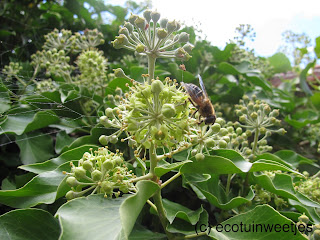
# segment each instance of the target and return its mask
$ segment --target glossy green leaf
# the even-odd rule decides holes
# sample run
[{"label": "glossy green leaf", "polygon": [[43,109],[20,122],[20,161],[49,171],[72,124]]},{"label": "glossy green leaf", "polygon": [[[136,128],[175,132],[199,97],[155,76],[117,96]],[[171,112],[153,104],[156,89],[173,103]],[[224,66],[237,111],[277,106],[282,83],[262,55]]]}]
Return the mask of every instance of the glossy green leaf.
[{"label": "glossy green leaf", "polygon": [[130,78],[137,80],[142,79],[142,75],[141,77],[142,74],[147,74],[148,72],[146,67],[136,66],[134,66],[130,68]]},{"label": "glossy green leaf", "polygon": [[85,152],[88,152],[91,147],[94,151],[97,147],[98,146],[90,145],[83,145],[83,146],[75,148],[65,152],[59,156],[57,157],[42,163],[35,164],[25,165],[18,167],[20,168],[27,171],[39,174],[44,172],[51,171],[57,168],[61,165],[67,162],[69,162],[75,160],[80,160]]},{"label": "glossy green leaf", "polygon": [[1,126],[0,135],[6,133],[14,133],[18,135],[48,126],[48,125],[53,124],[59,122],[59,118],[54,112],[50,111],[39,111],[35,112],[28,112],[8,113],[8,114],[5,119],[1,124]]},{"label": "glossy green leaf", "polygon": [[297,168],[301,165],[308,164],[313,166],[319,168],[319,165],[315,163],[317,162],[314,160],[312,160],[302,156],[291,150],[279,150],[281,151],[277,151],[274,155],[278,156],[280,158],[290,164],[296,169]]},{"label": "glossy green leaf", "polygon": [[285,54],[278,52],[280,53],[276,53],[270,57],[268,59],[276,74],[277,73],[285,73],[291,70],[292,68],[289,60]]},{"label": "glossy green leaf", "polygon": [[310,99],[312,103],[317,109],[319,112],[320,108],[320,92],[315,92],[310,98]]},{"label": "glossy green leaf", "polygon": [[197,173],[220,174],[224,174],[243,173],[260,171],[269,170],[280,170],[292,172],[297,172],[292,169],[276,161],[269,160],[265,159],[261,159],[253,163],[246,161],[240,154],[233,150],[216,150],[211,152],[214,155],[205,156],[205,159],[201,161],[196,161],[189,163],[183,165],[180,170],[181,173]]},{"label": "glossy green leaf", "polygon": [[171,164],[163,160],[164,161],[159,162],[159,163],[155,169],[155,174],[159,177],[160,177],[165,174],[175,169],[179,168],[185,164],[186,163],[191,162],[193,161],[187,160],[179,162],[176,162]]},{"label": "glossy green leaf", "polygon": [[292,199],[288,199],[288,203],[299,211],[300,212],[299,216],[302,213],[306,214],[313,223],[314,224],[319,224],[320,222],[320,217],[318,213],[317,212],[317,208],[313,207],[306,206],[305,204],[298,201]]},{"label": "glossy green leaf", "polygon": [[77,198],[61,206],[58,210],[56,214],[60,222],[61,230],[60,240],[68,240],[72,239],[83,240],[105,240],[118,239],[121,233],[122,224],[121,223],[119,210],[121,205],[128,197],[128,195],[115,199],[108,198],[106,199],[102,193],[98,195],[90,195],[86,197]]},{"label": "glossy green leaf", "polygon": [[0,239],[3,240],[57,240],[59,236],[60,232],[60,228],[58,223],[51,214],[41,209],[21,209],[17,210],[14,210],[0,216]]},{"label": "glossy green leaf", "polygon": [[152,181],[148,181],[142,180],[137,183],[136,186],[138,190],[136,194],[127,198],[123,203],[121,206],[120,211],[120,215],[123,231],[124,236],[127,237],[129,236],[132,230],[137,218],[146,202],[156,191],[160,190],[160,189],[159,185]]},{"label": "glossy green leaf", "polygon": [[221,62],[228,61],[231,56],[232,56],[232,52],[236,45],[237,44],[228,43],[224,49],[225,50],[221,50],[217,47],[213,46],[210,50],[210,53],[211,51],[214,58],[214,61],[219,62]]},{"label": "glossy green leaf", "polygon": [[186,235],[192,235],[196,234],[195,229],[200,225],[205,225],[207,226],[209,221],[209,217],[207,211],[205,210],[202,211],[204,212],[201,212],[199,220],[195,225],[193,225],[181,219],[177,218],[176,218],[172,224],[168,224],[167,229],[168,232],[174,233]]},{"label": "glossy green leaf", "polygon": [[24,186],[18,189],[14,190],[8,190],[0,191],[0,203],[16,208],[26,208],[30,207],[35,206],[42,203],[49,204],[53,203],[56,199],[64,195],[67,192],[60,192],[60,196],[57,196],[57,192],[58,188],[65,176],[62,172],[65,171],[70,171],[70,163],[65,163],[58,168],[52,171],[44,172],[40,174],[35,177],[29,182]]},{"label": "glossy green leaf", "polygon": [[295,128],[300,128],[304,127],[308,124],[312,123],[316,123],[319,122],[319,117],[318,113],[312,110],[306,109],[308,110],[299,111],[292,115],[288,115],[285,117],[285,121]]},{"label": "glossy green leaf", "polygon": [[63,150],[67,148],[67,146],[73,142],[75,140],[69,136],[66,132],[67,131],[60,131],[57,135],[56,137],[55,148],[56,153],[60,153],[64,151]]},{"label": "glossy green leaf", "polygon": [[193,190],[197,195],[201,199],[205,199],[213,205],[221,209],[225,210],[229,210],[240,206],[246,203],[251,202],[254,197],[254,193],[251,187],[247,197],[242,197],[232,193],[230,193],[227,195],[224,189],[221,185],[219,178],[219,175],[212,175],[208,180],[202,181],[193,182],[193,180],[186,177],[186,182],[188,182]]},{"label": "glossy green leaf", "polygon": [[313,95],[313,94],[307,83],[307,77],[309,69],[313,68],[315,66],[316,62],[316,60],[314,60],[314,61],[308,64],[307,65],[301,72],[299,77],[300,79],[300,86],[303,91],[308,95],[310,96]]},{"label": "glossy green leaf", "polygon": [[9,90],[3,85],[2,86],[0,81],[0,100],[1,98],[0,105],[0,113],[3,113],[10,109],[11,106],[10,105],[11,103],[9,94]]},{"label": "glossy green leaf", "polygon": [[[201,214],[204,210],[202,206],[198,209],[194,211],[180,204],[170,201],[167,199],[163,199],[163,205],[167,215],[166,216],[170,224],[172,224],[175,219],[178,218],[183,220],[193,225],[194,225],[199,221],[200,217]],[[149,209],[155,214],[155,210],[152,208]]]},{"label": "glossy green leaf", "polygon": [[40,132],[39,132],[33,131],[35,132],[26,133],[21,135],[16,136],[16,142],[19,147],[20,151],[20,157],[23,164],[30,164],[42,162],[52,157],[54,153],[53,146],[53,140],[51,136],[49,135],[45,135]]},{"label": "glossy green leaf", "polygon": [[258,184],[263,188],[270,192],[274,193],[280,196],[298,201],[304,204],[305,206],[314,207],[320,208],[320,204],[315,202],[298,192],[294,190],[292,179],[289,175],[281,173],[274,173],[273,176],[268,175],[261,173],[253,173],[252,178],[252,182],[253,180],[254,184]]},{"label": "glossy green leaf", "polygon": [[128,239],[129,240],[167,240],[167,238],[165,234],[154,232],[149,230],[145,228],[140,225],[136,224],[133,229]]},{"label": "glossy green leaf", "polygon": [[224,240],[234,239],[239,240],[255,239],[264,240],[276,239],[281,240],[291,239],[300,240],[305,240],[305,239],[296,228],[296,224],[289,219],[283,216],[278,212],[268,205],[262,205],[256,207],[252,210],[245,213],[240,214],[233,217],[212,227],[209,235],[215,239]]}]

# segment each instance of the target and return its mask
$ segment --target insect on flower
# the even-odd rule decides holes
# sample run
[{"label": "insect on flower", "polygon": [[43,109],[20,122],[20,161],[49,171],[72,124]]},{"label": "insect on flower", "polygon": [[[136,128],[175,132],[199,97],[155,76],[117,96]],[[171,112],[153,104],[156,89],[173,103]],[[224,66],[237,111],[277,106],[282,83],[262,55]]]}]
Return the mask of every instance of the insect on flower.
[{"label": "insect on flower", "polygon": [[[188,93],[190,102],[198,109],[193,113],[193,115],[197,112],[199,111],[200,116],[199,117],[199,124],[200,124],[204,121],[206,125],[214,124],[216,120],[216,118],[215,111],[210,99],[209,98],[207,92],[206,92],[204,84],[200,75],[198,75],[199,81],[201,88],[201,89],[197,86],[193,84],[181,82],[182,85]],[[204,119],[200,120],[202,116]]]}]

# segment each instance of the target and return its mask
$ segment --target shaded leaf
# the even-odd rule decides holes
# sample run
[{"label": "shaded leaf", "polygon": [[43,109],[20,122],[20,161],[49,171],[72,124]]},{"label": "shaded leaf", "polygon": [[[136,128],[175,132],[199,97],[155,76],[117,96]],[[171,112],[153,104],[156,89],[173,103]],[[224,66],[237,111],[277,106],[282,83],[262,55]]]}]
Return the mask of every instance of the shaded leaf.
[{"label": "shaded leaf", "polygon": [[16,136],[16,142],[20,149],[20,157],[23,164],[30,164],[42,162],[52,157],[54,153],[53,146],[53,142],[52,138],[48,135],[45,135],[39,132],[29,132],[31,133],[26,133],[19,136]]},{"label": "shaded leaf", "polygon": [[180,162],[176,162],[171,164],[163,160],[164,161],[160,161],[156,168],[155,166],[155,174],[159,177],[160,177],[165,174],[175,169],[179,168],[184,165],[184,164],[188,162],[193,162],[189,160],[182,161]]},{"label": "shaded leaf", "polygon": [[309,87],[307,83],[307,77],[309,69],[310,69],[315,66],[316,62],[316,60],[314,60],[314,61],[308,64],[307,65],[301,72],[299,77],[300,79],[300,86],[303,91],[308,95],[310,96],[313,95],[313,94]]},{"label": "shaded leaf", "polygon": [[21,209],[17,210],[14,210],[0,216],[0,239],[3,240],[54,240],[58,239],[60,232],[60,228],[58,223],[51,214],[41,209]]},{"label": "shaded leaf", "polygon": [[275,73],[285,73],[291,70],[292,68],[290,62],[290,61],[285,54],[278,52],[280,53],[275,53],[275,54],[268,58],[269,62],[273,68]]}]

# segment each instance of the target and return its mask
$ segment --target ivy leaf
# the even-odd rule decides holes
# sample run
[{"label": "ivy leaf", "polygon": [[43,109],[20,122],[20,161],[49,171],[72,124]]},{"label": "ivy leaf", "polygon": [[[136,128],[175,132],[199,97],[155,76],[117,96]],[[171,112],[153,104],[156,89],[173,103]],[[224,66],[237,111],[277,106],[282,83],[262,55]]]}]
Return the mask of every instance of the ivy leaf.
[{"label": "ivy leaf", "polygon": [[313,94],[309,87],[307,83],[307,77],[309,69],[310,69],[315,66],[316,62],[316,60],[314,60],[314,61],[308,64],[307,64],[306,68],[302,70],[299,77],[300,79],[300,86],[303,91],[309,96],[313,95]]},{"label": "ivy leaf", "polygon": [[318,59],[320,59],[320,36],[315,39],[316,43],[314,50]]},{"label": "ivy leaf", "polygon": [[128,197],[128,195],[115,199],[107,198],[109,199],[104,198],[103,193],[98,195],[90,195],[86,197],[77,198],[61,206],[56,213],[56,217],[58,217],[61,227],[61,234],[59,238],[61,240],[77,239],[78,240],[107,240],[116,239],[121,233],[121,223],[119,210],[121,205]]},{"label": "ivy leaf", "polygon": [[290,62],[290,61],[285,54],[281,53],[277,53],[268,58],[268,59],[276,74],[277,73],[285,73],[291,70],[292,68]]},{"label": "ivy leaf", "polygon": [[70,144],[75,140],[69,136],[66,132],[66,131],[63,130],[58,133],[56,137],[55,150],[58,154],[64,151],[67,147]]},{"label": "ivy leaf", "polygon": [[123,231],[124,236],[127,237],[129,236],[132,230],[137,218],[146,202],[156,191],[160,190],[160,189],[159,185],[154,182],[142,180],[137,183],[136,186],[138,190],[136,194],[127,198],[123,203],[121,206],[120,211],[120,215]]},{"label": "ivy leaf", "polygon": [[285,117],[285,121],[295,128],[301,128],[311,123],[312,124],[319,122],[319,117],[318,113],[317,113],[312,110],[305,110],[294,113],[293,115],[288,115]]},{"label": "ivy leaf", "polygon": [[212,175],[210,178],[204,181],[198,181],[194,182],[192,178],[190,179],[185,175],[185,180],[190,186],[194,191],[200,199],[206,199],[213,205],[221,209],[225,210],[229,210],[237,207],[243,204],[251,202],[254,197],[254,193],[251,187],[247,197],[236,196],[232,196],[230,192],[228,196],[220,183],[219,175]]},{"label": "ivy leaf", "polygon": [[41,209],[19,209],[17,210],[13,210],[7,213],[0,216],[0,239],[3,240],[54,240],[58,239],[60,232],[60,228],[58,223],[50,213]]},{"label": "ivy leaf", "polygon": [[268,191],[280,196],[300,202],[304,205],[308,207],[315,207],[320,208],[320,204],[313,201],[308,198],[295,190],[293,186],[292,178],[289,175],[280,173],[274,173],[274,176],[269,176],[265,174],[259,173],[253,173],[252,177],[251,175],[252,181],[256,184],[258,184],[263,188]]},{"label": "ivy leaf", "polygon": [[155,174],[159,177],[160,177],[168,172],[169,172],[175,169],[179,168],[185,164],[186,163],[191,162],[193,161],[187,160],[179,162],[176,162],[171,164],[163,160],[164,161],[160,161],[157,167],[155,167]]},{"label": "ivy leaf", "polygon": [[261,205],[256,207],[252,210],[242,214],[233,217],[223,222],[218,224],[214,227],[212,227],[209,236],[219,240],[236,239],[238,240],[255,239],[259,238],[260,240],[279,239],[285,239],[306,240],[296,228],[296,224],[289,219],[285,217],[268,205]]},{"label": "ivy leaf", "polygon": [[70,171],[70,163],[65,163],[58,168],[52,171],[44,172],[36,176],[32,180],[22,187],[18,189],[14,190],[6,190],[0,191],[0,203],[16,208],[26,208],[30,207],[35,206],[42,203],[49,204],[53,203],[56,199],[63,196],[66,192],[61,191],[58,196],[57,192],[58,188],[65,176],[62,172],[65,171]]},{"label": "ivy leaf", "polygon": [[293,151],[289,150],[280,150],[273,155],[275,155],[282,159],[293,166],[295,169],[299,167],[300,165],[307,164],[311,165],[315,167],[320,168],[318,164],[317,165],[315,160],[313,160],[309,159],[300,155]]},{"label": "ivy leaf", "polygon": [[1,130],[0,131],[0,135],[6,133],[13,133],[17,135],[19,135],[38,129],[45,127],[51,124],[53,124],[59,122],[59,117],[52,111],[39,111],[35,113],[33,112],[23,112],[20,108],[19,112],[8,112],[8,114],[5,119],[0,125]]},{"label": "ivy leaf", "polygon": [[[163,199],[163,205],[167,215],[166,216],[170,224],[172,224],[175,219],[178,218],[183,220],[190,224],[194,225],[199,221],[200,217],[201,214],[204,210],[202,206],[198,209],[194,211],[180,204],[170,201],[167,199]],[[155,210],[151,207],[150,210],[153,214],[156,214]]]},{"label": "ivy leaf", "polygon": [[67,162],[68,162],[81,159],[84,153],[88,151],[91,147],[94,150],[98,147],[94,145],[83,145],[83,146],[75,148],[65,152],[58,157],[52,159],[45,162],[36,164],[24,165],[20,166],[19,168],[27,171],[39,174],[44,172],[51,171],[57,168],[61,165]]},{"label": "ivy leaf", "polygon": [[23,164],[31,164],[35,163],[42,162],[52,157],[54,152],[53,147],[53,142],[52,138],[48,135],[43,135],[42,136],[40,132],[32,132],[28,133],[16,136],[16,142],[20,149],[20,157]]},{"label": "ivy leaf", "polygon": [[165,234],[154,232],[149,230],[138,224],[135,224],[135,225],[129,237],[129,240],[163,240],[167,240],[167,238]]}]

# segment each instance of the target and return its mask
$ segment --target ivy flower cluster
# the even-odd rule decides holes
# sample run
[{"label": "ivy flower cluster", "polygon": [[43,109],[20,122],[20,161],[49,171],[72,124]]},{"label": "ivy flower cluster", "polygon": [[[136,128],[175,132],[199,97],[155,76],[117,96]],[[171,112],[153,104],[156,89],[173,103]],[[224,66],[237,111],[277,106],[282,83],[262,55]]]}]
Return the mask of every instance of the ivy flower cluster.
[{"label": "ivy flower cluster", "polygon": [[267,138],[273,133],[284,134],[287,132],[282,128],[277,128],[282,122],[275,117],[279,116],[279,110],[271,110],[270,106],[263,101],[257,100],[255,95],[253,95],[251,101],[246,94],[236,107],[236,113],[239,117],[240,122],[239,126],[248,130],[250,130],[246,132],[254,135],[254,139],[250,147],[252,150],[252,154],[249,155],[249,159],[253,159],[257,155],[272,150],[271,146],[267,145]]},{"label": "ivy flower cluster", "polygon": [[90,152],[86,152],[78,162],[76,167],[71,161],[71,173],[65,172],[63,173],[67,175],[66,183],[73,189],[66,193],[66,198],[69,200],[80,197],[89,192],[92,194],[97,193],[104,193],[106,197],[113,197],[111,196],[119,197],[121,193],[127,193],[131,191],[136,191],[131,179],[136,177],[128,168],[122,158],[122,154],[117,150],[116,153],[111,152],[106,148],[100,148],[96,151],[90,149]]},{"label": "ivy flower cluster", "polygon": [[141,84],[132,80],[133,85],[128,93],[125,93],[118,106],[114,108],[107,108],[105,111],[105,116],[100,117],[100,123],[109,128],[111,127],[119,129],[110,136],[102,135],[99,140],[101,144],[106,145],[110,142],[115,144],[119,139],[121,133],[125,132],[127,137],[120,141],[128,140],[129,146],[135,148],[135,152],[137,157],[143,149],[149,149],[152,143],[158,147],[175,148],[185,140],[185,136],[189,131],[190,124],[195,124],[195,120],[189,118],[189,103],[186,95],[174,80],[166,78],[165,82],[158,80],[154,80],[149,85],[147,80]]},{"label": "ivy flower cluster", "polygon": [[[178,31],[181,27],[179,23],[175,21],[170,21],[165,18],[160,19],[160,14],[156,11],[146,10],[143,14],[144,18],[134,14],[130,15],[128,22],[125,22],[123,26],[119,30],[119,35],[112,43],[116,49],[124,48],[133,51],[137,54],[147,56],[150,79],[148,80],[154,79],[154,72],[155,62],[157,58],[175,58],[183,61],[187,61],[191,58],[190,54],[193,47],[192,45],[188,43],[190,35],[184,32],[174,35],[174,32]],[[185,46],[173,49],[176,44],[182,44]]]},{"label": "ivy flower cluster", "polygon": [[18,76],[20,71],[22,70],[22,66],[19,65],[19,63],[10,62],[9,65],[4,66],[3,71],[2,69],[2,73],[6,76],[5,79],[7,81],[11,80],[13,76],[19,80],[19,76]]},{"label": "ivy flower cluster", "polygon": [[311,177],[307,176],[310,175],[306,172],[304,172],[304,175],[307,177],[299,180],[301,181],[294,183],[295,187],[295,191],[296,190],[307,196],[311,199],[319,203],[320,203],[320,178],[316,175]]}]

